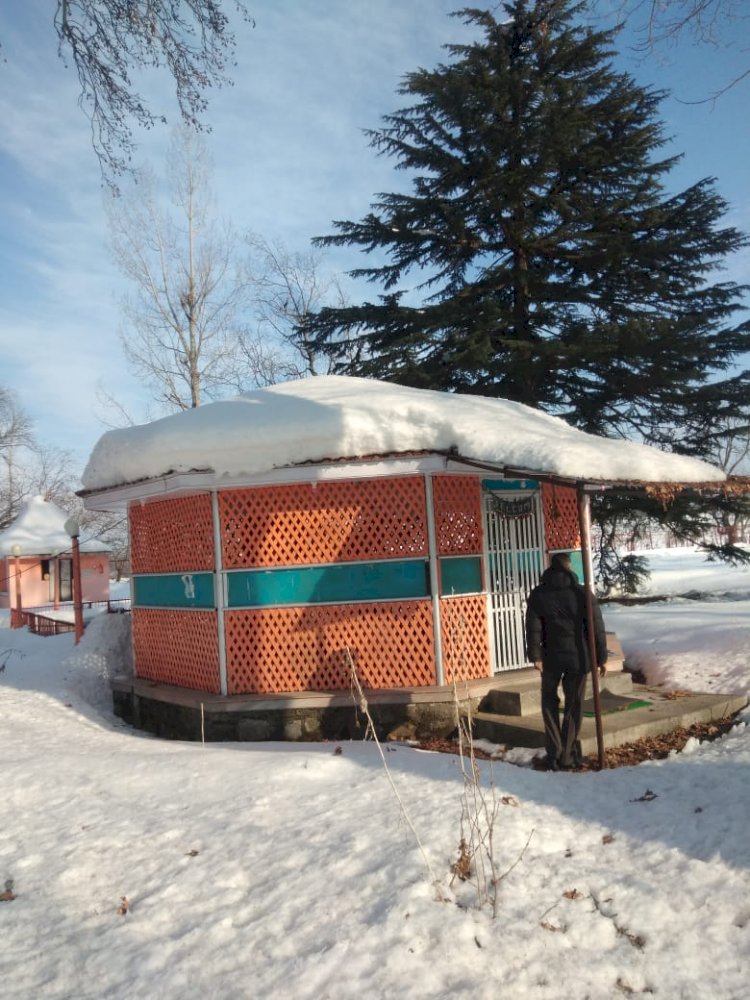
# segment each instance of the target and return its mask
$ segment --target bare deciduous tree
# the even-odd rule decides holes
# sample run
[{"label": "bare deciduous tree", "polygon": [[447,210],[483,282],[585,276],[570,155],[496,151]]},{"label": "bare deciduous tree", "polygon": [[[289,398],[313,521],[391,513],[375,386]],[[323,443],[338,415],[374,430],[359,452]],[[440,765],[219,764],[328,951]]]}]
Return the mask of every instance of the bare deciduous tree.
[{"label": "bare deciduous tree", "polygon": [[[750,473],[750,412],[742,419],[725,419],[723,428],[713,434],[714,443],[712,460],[729,475],[740,475]],[[720,540],[732,545],[747,541],[750,525],[750,498],[746,497],[732,507],[718,508],[715,513],[716,527]]]},{"label": "bare deciduous tree", "polygon": [[0,486],[0,529],[4,528],[15,518],[20,504],[24,498],[24,479],[19,458],[19,450],[33,448],[34,444],[31,421],[14,392],[6,387],[0,386],[0,457],[3,469],[3,480]]},{"label": "bare deciduous tree", "polygon": [[252,232],[247,238],[251,254],[250,268],[255,307],[258,316],[261,332],[266,338],[292,350],[291,370],[297,377],[320,374],[329,370],[330,361],[327,357],[317,355],[306,331],[307,318],[325,305],[344,307],[345,300],[338,278],[324,271],[324,257],[320,251],[312,249],[305,253],[291,252],[279,241],[272,242]]},{"label": "bare deciduous tree", "polygon": [[644,19],[647,38],[650,43],[657,43],[679,38],[684,35],[690,35],[698,41],[715,45],[724,44],[733,24],[750,18],[745,0],[629,0],[630,10]]},{"label": "bare deciduous tree", "polygon": [[131,196],[112,200],[110,216],[114,257],[121,271],[133,284],[134,294],[124,303],[128,326],[120,333],[125,354],[133,373],[154,390],[157,399],[172,409],[187,409],[237,383],[237,367],[242,365],[240,338],[241,313],[247,302],[248,285],[239,265],[239,246],[230,226],[216,221],[211,216],[210,172],[206,150],[199,138],[185,128],[175,134],[170,152],[167,179],[174,211],[163,211],[158,204],[153,177],[146,175]]},{"label": "bare deciduous tree", "polygon": [[[750,8],[746,0],[620,0],[618,10],[633,23],[641,38],[642,51],[650,52],[683,41],[704,44],[714,47],[730,47],[746,36],[746,26],[750,19]],[[741,81],[750,77],[750,67],[728,79],[724,85],[701,101],[688,103],[703,103],[714,100]]]},{"label": "bare deciduous tree", "polygon": [[329,357],[316,350],[308,325],[309,318],[324,306],[345,307],[346,301],[338,276],[327,270],[324,253],[316,249],[300,252],[290,251],[280,240],[272,241],[253,232],[246,237],[250,252],[248,279],[252,291],[254,311],[257,327],[255,333],[243,335],[243,352],[255,384],[260,386],[311,375],[328,374],[334,365]]},{"label": "bare deciduous tree", "polygon": [[[133,85],[132,72],[166,69],[174,80],[176,98],[184,124],[200,130],[200,118],[207,105],[206,91],[228,83],[227,68],[233,64],[236,42],[226,11],[227,0],[57,0],[54,18],[60,56],[75,66],[81,88],[79,103],[90,119],[93,145],[105,178],[113,185],[113,178],[128,170],[134,146],[132,124],[147,128],[167,120],[163,113],[154,113]],[[244,0],[236,0],[230,5],[247,21],[252,23]]]},{"label": "bare deciduous tree", "polygon": [[2,463],[2,478],[0,482],[0,530],[16,519],[23,502],[38,494],[72,512],[81,506],[74,492],[79,477],[74,457],[70,451],[38,443],[34,435],[31,421],[15,393],[0,385],[0,459]]},{"label": "bare deciduous tree", "polygon": [[714,434],[715,446],[713,451],[712,460],[728,474],[748,474],[750,470],[750,413],[742,420],[738,419],[726,420],[724,428]]}]

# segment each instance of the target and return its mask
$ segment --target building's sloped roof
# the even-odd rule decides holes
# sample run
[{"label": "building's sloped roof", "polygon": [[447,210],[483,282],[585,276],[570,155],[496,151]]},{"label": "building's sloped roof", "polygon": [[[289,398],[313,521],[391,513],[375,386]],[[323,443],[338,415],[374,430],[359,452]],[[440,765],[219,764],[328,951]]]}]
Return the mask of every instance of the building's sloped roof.
[{"label": "building's sloped roof", "polygon": [[508,400],[415,389],[373,380],[335,376],[323,376],[288,382],[169,416],[142,426],[109,431],[96,443],[83,476],[84,491],[101,490],[176,473],[203,470],[235,478],[304,463],[419,452],[451,453],[477,462],[576,480],[604,482],[721,482],[725,473],[707,463],[632,442],[601,437],[579,431],[558,418]]},{"label": "building's sloped roof", "polygon": [[[64,527],[69,515],[53,503],[40,496],[35,496],[26,502],[14,522],[0,534],[0,556],[11,556],[14,545],[20,545],[22,556],[48,556],[71,551],[72,542]],[[86,540],[83,532],[80,541],[80,549],[84,552],[105,552],[110,550],[105,543],[95,540]]]}]

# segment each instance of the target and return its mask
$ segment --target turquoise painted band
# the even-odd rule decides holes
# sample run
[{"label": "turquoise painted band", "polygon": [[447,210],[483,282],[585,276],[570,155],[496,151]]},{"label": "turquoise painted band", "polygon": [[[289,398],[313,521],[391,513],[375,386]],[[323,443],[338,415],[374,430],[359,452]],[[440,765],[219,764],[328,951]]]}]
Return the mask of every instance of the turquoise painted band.
[{"label": "turquoise painted band", "polygon": [[539,482],[533,479],[515,480],[494,480],[486,479],[482,481],[482,485],[485,489],[493,491],[501,491],[508,490],[512,491],[535,490],[539,487]]},{"label": "turquoise painted band", "polygon": [[440,560],[441,578],[441,596],[455,596],[465,594],[481,593],[483,589],[482,576],[482,560],[480,556],[447,557]]},{"label": "turquoise painted band", "polygon": [[398,560],[367,563],[335,564],[322,567],[300,567],[283,569],[236,571],[227,573],[227,607],[257,607],[327,603],[342,604],[362,601],[415,599],[429,597],[428,563],[424,560]]},{"label": "turquoise painted band", "polygon": [[[227,608],[264,607],[327,603],[338,604],[385,600],[402,600],[426,598],[431,595],[427,560],[414,559],[334,564],[321,567],[298,567],[231,571],[225,574],[227,585]],[[134,607],[214,608],[214,576],[210,573],[189,574],[141,574],[134,576]],[[481,556],[441,558],[441,595],[446,596],[482,592]]]},{"label": "turquoise painted band", "polygon": [[133,580],[133,603],[135,607],[215,608],[214,583],[214,574],[207,572],[199,573],[169,574],[152,574],[134,575]]}]

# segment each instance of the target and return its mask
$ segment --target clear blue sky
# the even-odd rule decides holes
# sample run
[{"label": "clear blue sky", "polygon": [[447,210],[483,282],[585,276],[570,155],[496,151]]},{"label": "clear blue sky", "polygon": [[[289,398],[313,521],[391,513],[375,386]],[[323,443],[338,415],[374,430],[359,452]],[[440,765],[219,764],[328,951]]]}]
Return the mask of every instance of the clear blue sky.
[{"label": "clear blue sky", "polygon": [[[90,142],[89,123],[77,106],[76,74],[59,59],[52,23],[54,0],[5,0],[0,9],[0,40],[5,60],[0,66],[0,381],[17,391],[42,443],[72,449],[82,465],[103,429],[96,387],[101,385],[137,413],[145,413],[148,398],[126,371],[117,334],[121,324],[118,305],[126,288],[109,255],[104,205],[107,196]],[[388,161],[374,156],[361,132],[401,105],[395,91],[402,74],[420,65],[432,67],[443,57],[440,46],[465,30],[446,14],[458,6],[453,0],[263,0],[249,0],[256,28],[240,27],[235,87],[214,94],[207,117],[219,212],[230,217],[237,228],[284,240],[291,250],[306,250],[311,237],[329,232],[332,218],[361,218],[375,193],[401,184]],[[744,81],[714,104],[684,104],[711,94],[750,62],[748,38],[728,50],[685,44],[644,59],[630,50],[624,37],[622,63],[640,82],[672,90],[661,110],[676,151],[686,154],[672,178],[676,190],[710,174],[731,206],[730,222],[749,232],[750,81]],[[170,130],[162,129],[139,136],[141,158],[160,172]],[[728,276],[750,284],[750,252],[734,258]],[[160,108],[176,118],[165,80],[153,82]],[[343,270],[362,261],[339,250],[330,265]]]}]

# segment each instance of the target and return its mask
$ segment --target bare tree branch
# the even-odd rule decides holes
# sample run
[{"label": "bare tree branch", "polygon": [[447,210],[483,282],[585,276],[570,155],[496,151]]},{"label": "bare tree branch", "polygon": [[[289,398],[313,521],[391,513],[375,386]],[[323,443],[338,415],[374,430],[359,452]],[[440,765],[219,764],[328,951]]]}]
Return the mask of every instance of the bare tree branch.
[{"label": "bare tree branch", "polygon": [[[54,23],[58,38],[58,55],[74,64],[81,88],[79,104],[90,119],[93,146],[100,163],[104,179],[114,187],[114,178],[129,170],[134,147],[133,124],[146,129],[167,121],[165,114],[153,112],[134,86],[132,73],[154,69],[165,70],[172,76],[182,121],[192,129],[201,130],[201,117],[207,106],[207,90],[231,83],[226,70],[234,64],[236,39],[225,11],[227,0],[57,0]],[[233,0],[233,6],[244,20],[253,24],[243,0]]]},{"label": "bare tree branch", "polygon": [[291,252],[279,241],[272,242],[257,234],[251,232],[246,238],[251,252],[250,266],[250,280],[259,322],[262,342],[276,341],[281,347],[283,355],[291,351],[287,369],[289,378],[328,373],[333,365],[331,359],[315,352],[307,328],[308,318],[323,306],[345,307],[346,300],[337,276],[324,272],[324,254],[317,250],[310,250],[305,253]]},{"label": "bare tree branch", "polygon": [[16,519],[22,504],[32,496],[41,496],[71,510],[81,505],[73,492],[79,473],[72,453],[64,449],[39,444],[33,435],[31,421],[14,392],[0,385],[0,505],[0,530]]},{"label": "bare tree branch", "polygon": [[[617,8],[618,14],[632,22],[641,39],[638,49],[646,54],[685,42],[699,43],[716,48],[731,48],[747,36],[746,24],[750,19],[750,6],[746,0],[620,0]],[[750,76],[750,67],[730,78],[727,83],[702,99],[679,102],[691,105],[711,103]],[[741,51],[748,52],[746,43]]]},{"label": "bare tree branch", "polygon": [[31,421],[14,391],[0,385],[0,453],[2,480],[0,484],[0,530],[13,520],[25,495],[25,485],[22,467],[19,462],[19,450],[35,448]]}]

